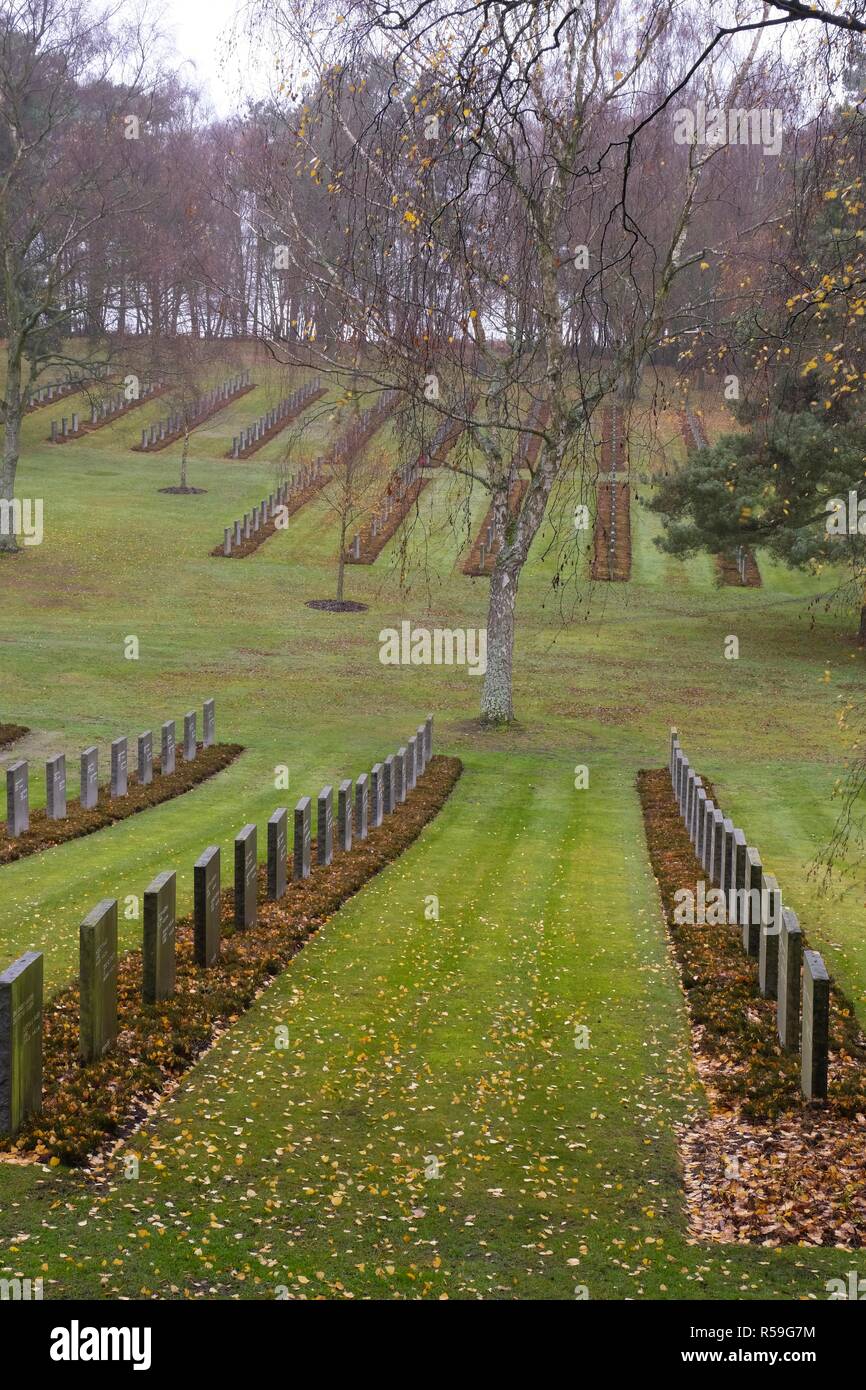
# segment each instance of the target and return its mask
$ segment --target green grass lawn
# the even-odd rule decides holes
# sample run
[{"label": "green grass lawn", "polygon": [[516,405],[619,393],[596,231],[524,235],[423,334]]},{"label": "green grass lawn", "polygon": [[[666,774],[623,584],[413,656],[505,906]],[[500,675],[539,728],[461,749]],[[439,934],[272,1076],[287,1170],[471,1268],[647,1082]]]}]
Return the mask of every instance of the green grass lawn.
[{"label": "green grass lawn", "polygon": [[[32,758],[36,805],[47,753],[75,755],[88,743],[133,735],[216,696],[218,735],[247,749],[230,769],[188,794],[79,842],[0,868],[0,967],[29,947],[44,951],[49,992],[76,974],[78,922],[102,896],[136,897],[159,870],[178,870],[179,912],[191,909],[193,859],[211,842],[227,851],[238,828],[266,816],[392,752],[432,710],[437,750],[460,755],[467,769],[445,809],[405,855],[343,908],[123,1149],[104,1184],[43,1167],[0,1164],[0,1274],[44,1275],[46,1296],[260,1297],[575,1297],[579,1285],[593,1298],[825,1298],[824,1280],[852,1268],[852,1254],[825,1249],[700,1246],[687,1238],[673,1126],[706,1103],[690,1062],[690,1038],[647,858],[634,782],[637,769],[664,763],[672,722],[692,762],[709,777],[866,1019],[866,911],[856,895],[841,902],[821,895],[808,871],[837,814],[831,793],[846,753],[836,719],[839,698],[860,684],[853,619],[808,606],[828,586],[761,561],[763,589],[717,589],[708,557],[681,564],[656,550],[657,519],[633,504],[633,581],[561,595],[549,534],[539,536],[520,588],[515,729],[481,735],[475,726],[480,681],[460,669],[382,667],[378,633],[407,619],[430,626],[484,626],[487,583],[461,575],[462,545],[445,519],[456,509],[455,480],[440,472],[424,493],[409,539],[407,588],[400,592],[401,539],[394,539],[373,567],[349,567],[346,594],[370,605],[362,615],[314,612],[304,601],[333,595],[337,526],[324,500],[306,508],[247,561],[210,558],[225,526],[274,487],[280,440],[246,463],[223,460],[232,432],[270,402],[268,382],[194,435],[191,481],[207,493],[183,498],[157,492],[177,479],[178,449],[145,458],[126,449],[146,421],[135,418],[58,450],[41,444],[51,407],[27,418],[21,494],[45,497],[45,543],[0,564],[2,719],[27,724],[33,733],[0,759]],[[474,535],[488,501],[476,491],[460,536]],[[124,946],[138,944],[142,923],[128,918],[120,927]],[[572,573],[592,537],[566,544]],[[121,1157],[140,1155],[139,1178],[124,1178]],[[589,789],[574,790],[575,765],[590,767]],[[275,767],[289,765],[290,790],[275,790]],[[124,659],[124,638],[139,637],[140,660]],[[725,660],[725,639],[739,637],[740,659]],[[590,1028],[589,1049],[574,1046],[577,1026]],[[289,1050],[274,1045],[279,1025],[289,1028]],[[435,895],[440,920],[424,916]]]}]

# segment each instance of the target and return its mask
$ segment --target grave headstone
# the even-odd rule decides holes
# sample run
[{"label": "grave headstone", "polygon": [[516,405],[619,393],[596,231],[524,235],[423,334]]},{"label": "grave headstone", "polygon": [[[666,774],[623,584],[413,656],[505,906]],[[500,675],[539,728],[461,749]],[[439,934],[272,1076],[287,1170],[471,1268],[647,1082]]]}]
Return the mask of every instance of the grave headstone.
[{"label": "grave headstone", "polygon": [[86,1062],[100,1059],[114,1043],[118,1031],[117,994],[118,941],[116,899],[104,899],[85,918],[79,928],[80,1000],[79,1057]]},{"label": "grave headstone", "polygon": [[781,894],[775,876],[767,874],[762,879],[762,902],[761,927],[759,941],[759,985],[761,993],[764,997],[776,998],[778,985],[778,963],[779,939],[781,928],[782,906]]},{"label": "grave headstone", "polygon": [[741,920],[743,947],[751,957],[759,958],[761,923],[761,910],[760,906],[763,874],[762,863],[757,851],[749,845],[746,849],[745,882],[747,898]]},{"label": "grave headstone", "polygon": [[6,834],[10,837],[21,835],[29,829],[29,785],[28,762],[18,759],[7,768],[6,777]]},{"label": "grave headstone", "polygon": [[176,875],[173,870],[158,874],[147,887],[144,894],[143,959],[143,998],[146,1003],[157,1003],[170,997],[175,993],[176,971]]},{"label": "grave headstone", "polygon": [[721,879],[719,884],[725,895],[726,921],[731,921],[729,896],[734,887],[735,865],[734,840],[734,829],[733,822],[727,818],[723,822],[722,849],[721,854]]},{"label": "grave headstone", "polygon": [[338,789],[338,847],[341,853],[350,851],[352,846],[353,828],[352,779],[345,779],[340,782]]},{"label": "grave headstone", "polygon": [[40,952],[27,951],[0,974],[0,1136],[15,1136],[27,1118],[42,1109],[42,1019],[43,997],[43,956]]},{"label": "grave headstone", "polygon": [[111,769],[110,794],[112,798],[126,796],[128,789],[128,759],[127,740],[124,736],[111,742]]},{"label": "grave headstone", "polygon": [[184,716],[184,743],[183,752],[185,761],[191,761],[195,759],[197,750],[197,734],[196,727],[197,717],[195,711],[189,711]]},{"label": "grave headstone", "polygon": [[358,839],[363,840],[367,838],[368,830],[368,773],[363,773],[358,776],[355,785],[355,805],[354,826]]},{"label": "grave headstone", "polygon": [[171,720],[164,723],[161,728],[161,752],[160,771],[162,775],[170,775],[175,772],[176,762],[176,730],[175,721]]},{"label": "grave headstone", "polygon": [[307,795],[299,800],[294,811],[293,879],[298,880],[307,878],[310,874],[311,846],[311,799]]},{"label": "grave headstone", "polygon": [[89,809],[96,806],[98,798],[98,750],[95,745],[83,750],[80,756],[80,806],[84,809]]},{"label": "grave headstone", "polygon": [[717,807],[713,811],[712,820],[710,850],[710,876],[713,883],[717,886],[721,886],[721,881],[724,835],[724,817],[722,811]]},{"label": "grave headstone", "polygon": [[67,808],[66,771],[66,762],[65,755],[61,754],[48,759],[46,763],[46,815],[48,819],[65,819]]},{"label": "grave headstone", "polygon": [[215,700],[212,698],[204,701],[203,708],[203,747],[209,747],[213,745],[215,741]]},{"label": "grave headstone", "polygon": [[807,950],[803,954],[802,1037],[801,1084],[804,1096],[809,1100],[826,1099],[828,1082],[830,980],[823,959],[817,951]]},{"label": "grave headstone", "polygon": [[701,830],[700,843],[701,852],[700,857],[703,869],[707,877],[711,882],[711,868],[713,821],[713,814],[716,808],[713,802],[707,798],[704,803],[703,812],[703,825]]},{"label": "grave headstone", "polygon": [[200,968],[209,968],[218,960],[220,949],[221,919],[221,870],[220,847],[210,845],[194,863],[194,960]]},{"label": "grave headstone", "polygon": [[249,823],[236,835],[234,843],[234,919],[236,927],[244,929],[255,924],[257,919],[257,829],[255,823]]},{"label": "grave headstone", "polygon": [[727,921],[731,924],[743,925],[746,912],[745,892],[747,885],[747,872],[746,868],[747,854],[747,847],[744,834],[741,829],[735,827],[733,841],[733,896],[732,905],[729,909]]},{"label": "grave headstone", "polygon": [[393,769],[394,799],[395,805],[402,804],[406,797],[405,778],[407,751],[405,746],[400,746],[394,760]]},{"label": "grave headstone", "polygon": [[141,785],[150,785],[153,780],[153,745],[152,732],[148,730],[138,735],[137,746],[138,780]]},{"label": "grave headstone", "polygon": [[427,718],[425,722],[425,765],[429,763],[432,757],[433,727],[433,717],[431,713]]},{"label": "grave headstone", "polygon": [[700,860],[702,852],[702,841],[705,807],[707,799],[706,793],[702,783],[697,790],[693,809],[692,828],[692,841],[695,851],[696,857]]},{"label": "grave headstone", "polygon": [[269,818],[267,826],[267,894],[270,899],[279,900],[285,895],[287,884],[287,826],[288,812],[287,808],[277,808]]},{"label": "grave headstone", "polygon": [[415,789],[417,775],[416,754],[416,740],[415,736],[411,736],[407,742],[406,773],[406,782],[407,792]]},{"label": "grave headstone", "polygon": [[383,814],[383,766],[379,763],[375,763],[371,769],[370,792],[370,823],[372,828],[376,828],[382,824]]},{"label": "grave headstone", "polygon": [[333,855],[333,795],[331,786],[326,786],[319,792],[317,808],[317,861],[319,865],[326,866],[331,864]]},{"label": "grave headstone", "polygon": [[418,777],[422,776],[426,770],[427,763],[426,752],[425,728],[423,724],[416,729],[416,741],[417,775]]},{"label": "grave headstone", "polygon": [[791,1053],[798,1050],[800,1025],[800,980],[802,957],[802,935],[796,914],[783,906],[778,955],[777,1031],[782,1049]]}]

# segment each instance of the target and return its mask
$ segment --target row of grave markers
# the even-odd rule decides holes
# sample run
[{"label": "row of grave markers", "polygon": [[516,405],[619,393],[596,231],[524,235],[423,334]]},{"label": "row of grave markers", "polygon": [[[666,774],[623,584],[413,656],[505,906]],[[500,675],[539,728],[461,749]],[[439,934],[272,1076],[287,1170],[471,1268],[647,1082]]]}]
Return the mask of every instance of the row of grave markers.
[{"label": "row of grave markers", "polygon": [[[29,950],[0,975],[0,1136],[15,1135],[28,1116],[42,1109],[42,1071],[43,956]],[[430,715],[403,747],[367,772],[338,783],[336,835],[338,853],[351,851],[354,836],[361,840],[399,807],[427,769],[432,757],[433,719]],[[100,1059],[114,1046],[118,1031],[117,996],[118,948],[117,899],[104,899],[84,919],[79,928],[80,984],[79,1059],[84,1063]],[[165,871],[155,877],[144,892],[142,955],[142,996],[145,1003],[157,1004],[176,993],[176,871]],[[220,847],[210,845],[194,863],[194,960],[201,969],[212,967],[219,957],[221,926]],[[257,825],[250,822],[239,832],[234,841],[234,928],[244,930],[257,923]],[[275,901],[283,898],[288,886],[288,808],[276,809],[267,822],[267,897]],[[311,875],[311,799],[303,796],[294,810],[293,880],[302,881]],[[327,867],[334,857],[334,820],[333,787],[323,787],[317,798],[317,864]]]},{"label": "row of grave markers", "polygon": [[216,409],[232,400],[238,393],[250,387],[250,371],[246,370],[223,382],[197,399],[193,411],[187,414],[177,413],[142,429],[140,450],[145,451],[172,438],[186,428],[193,428],[208,417]]},{"label": "row of grave markers", "polygon": [[[28,832],[30,824],[29,789],[29,766],[26,760],[16,760],[6,770],[6,836],[14,838]],[[65,754],[58,754],[46,760],[46,817],[50,820],[64,820],[67,815],[67,779]],[[92,809],[98,802],[98,748],[92,745],[81,752],[80,759],[80,785],[79,804],[82,809]],[[128,795],[128,738],[120,737],[111,742],[110,795],[112,799]],[[138,735],[137,746],[138,782],[149,786],[154,776],[152,731],[148,730]],[[161,775],[172,775],[176,766],[176,722],[170,719],[161,726]],[[183,753],[185,762],[194,760],[197,752],[197,711],[189,711],[184,717]],[[210,747],[215,742],[215,701],[209,698],[203,705],[203,747]]]},{"label": "row of grave markers", "polygon": [[671,729],[669,767],[674,794],[696,855],[708,877],[725,895],[727,923],[741,928],[743,949],[758,960],[759,985],[762,996],[777,999],[777,1034],[783,1051],[801,1053],[801,1088],[808,1101],[824,1099],[827,1094],[829,1037],[829,976],[820,953],[803,949],[802,935],[796,913],[784,906],[776,877],[765,873],[758,851],[747,844],[744,833],[710,799],[680,745],[676,728]]},{"label": "row of grave markers", "polygon": [[105,398],[99,403],[94,402],[91,407],[91,415],[89,425],[82,430],[79,413],[71,413],[71,429],[67,417],[62,417],[60,422],[52,419],[49,443],[56,444],[82,435],[109,422],[132,407],[143,404],[154,395],[162,391],[166,383],[161,380],[145,383],[138,395],[131,400],[123,392]]},{"label": "row of grave markers", "polygon": [[239,435],[232,438],[231,458],[237,458],[244,452],[263,441],[264,437],[284,422],[290,420],[307,406],[308,402],[322,392],[322,382],[317,379],[302,386],[263,415],[250,426],[241,430]]},{"label": "row of grave markers", "polygon": [[87,387],[92,381],[104,378],[108,370],[108,363],[100,363],[93,366],[89,376],[75,380],[47,383],[42,386],[29,390],[27,398],[27,410],[33,410],[56,401],[67,396],[76,394]]},{"label": "row of grave markers", "polygon": [[[414,461],[403,465],[395,471],[388,489],[380,505],[372,514],[370,524],[370,542],[375,543],[391,518],[392,510],[401,511],[405,500],[412,487],[423,477],[421,463]],[[358,563],[362,557],[362,540],[360,532],[353,536],[347,558]]]},{"label": "row of grave markers", "polygon": [[237,519],[232,526],[224,528],[223,555],[230,556],[248,540],[256,536],[272,522],[277,529],[284,529],[288,523],[289,513],[288,508],[295,497],[313,486],[319,486],[323,480],[321,459],[317,459],[313,465],[305,465],[287,482],[282,484],[250,512],[245,513],[243,519]]}]

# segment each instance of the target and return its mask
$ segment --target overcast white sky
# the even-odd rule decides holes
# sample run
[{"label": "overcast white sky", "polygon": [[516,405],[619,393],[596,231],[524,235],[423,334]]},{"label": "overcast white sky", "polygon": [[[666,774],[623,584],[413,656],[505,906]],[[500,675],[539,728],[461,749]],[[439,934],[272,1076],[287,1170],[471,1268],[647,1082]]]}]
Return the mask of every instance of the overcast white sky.
[{"label": "overcast white sky", "polygon": [[[250,75],[258,72],[263,79],[268,63],[246,64],[241,56],[247,52],[245,43],[233,51],[229,50],[228,43],[235,21],[245,11],[244,0],[164,0],[160,10],[164,17],[163,26],[180,59],[194,65],[200,85],[218,115],[226,115],[238,107],[241,97],[247,94]],[[240,23],[240,39],[244,26]]]}]

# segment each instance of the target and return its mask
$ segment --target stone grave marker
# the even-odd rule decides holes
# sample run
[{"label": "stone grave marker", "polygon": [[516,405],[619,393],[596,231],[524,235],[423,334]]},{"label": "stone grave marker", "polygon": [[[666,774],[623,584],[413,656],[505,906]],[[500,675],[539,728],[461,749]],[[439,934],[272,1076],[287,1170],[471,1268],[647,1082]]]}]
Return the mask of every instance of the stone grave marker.
[{"label": "stone grave marker", "polygon": [[393,777],[394,797],[395,806],[404,803],[406,798],[405,773],[407,750],[402,745],[395,756],[393,765],[394,773]]},{"label": "stone grave marker", "polygon": [[427,718],[425,722],[425,765],[429,763],[432,757],[433,723],[433,717],[431,713]]},{"label": "stone grave marker", "polygon": [[161,728],[161,755],[160,770],[162,775],[170,775],[175,772],[176,764],[176,733],[175,720],[165,721]]},{"label": "stone grave marker", "polygon": [[724,835],[724,817],[722,811],[717,807],[713,811],[712,820],[710,850],[710,874],[712,882],[717,886],[721,886],[721,878]]},{"label": "stone grave marker", "polygon": [[29,830],[29,789],[28,762],[18,759],[7,768],[6,777],[6,833],[9,838],[20,835]]},{"label": "stone grave marker", "polygon": [[269,818],[267,825],[267,896],[273,900],[279,900],[285,895],[287,884],[287,826],[288,812],[287,808],[277,808]]},{"label": "stone grave marker", "polygon": [[83,750],[80,756],[80,806],[84,809],[89,809],[96,806],[98,798],[98,750],[95,745]]},{"label": "stone grave marker", "polygon": [[98,1060],[107,1052],[116,1040],[118,1027],[117,1002],[118,935],[117,926],[117,899],[104,899],[84,919],[79,928],[80,999],[79,1056],[83,1062]]},{"label": "stone grave marker", "polygon": [[110,794],[112,798],[126,796],[128,789],[128,762],[127,739],[123,737],[111,741],[111,769]]},{"label": "stone grave marker", "polygon": [[349,779],[345,779],[340,782],[338,789],[338,847],[341,852],[349,852],[352,846],[353,828],[352,781]]},{"label": "stone grave marker", "polygon": [[707,802],[707,794],[702,784],[698,789],[695,801],[693,820],[693,841],[696,857],[701,861],[703,854],[703,839],[705,815],[705,809]]},{"label": "stone grave marker", "polygon": [[386,816],[394,812],[395,800],[395,759],[393,755],[389,755],[385,760],[383,768],[383,812]]},{"label": "stone grave marker", "polygon": [[0,1136],[15,1136],[27,1118],[42,1109],[42,1046],[43,956],[40,952],[27,951],[16,960],[0,975]]},{"label": "stone grave marker", "polygon": [[405,783],[407,792],[415,789],[417,777],[416,737],[412,735],[407,742],[406,770]]},{"label": "stone grave marker", "polygon": [[138,780],[141,785],[150,785],[153,780],[153,747],[152,732],[148,730],[138,735],[137,748]]},{"label": "stone grave marker", "polygon": [[330,784],[321,790],[318,797],[317,810],[317,861],[320,866],[327,866],[331,864],[333,855],[333,796],[332,789]]},{"label": "stone grave marker", "polygon": [[368,830],[368,773],[363,773],[358,776],[355,785],[355,803],[354,826],[358,839],[363,840],[367,838]]},{"label": "stone grave marker", "polygon": [[763,878],[762,863],[758,852],[750,846],[746,847],[745,886],[748,895],[741,921],[743,946],[750,956],[758,959],[759,953],[762,911],[759,906]]},{"label": "stone grave marker", "polygon": [[197,739],[196,724],[197,720],[196,711],[188,711],[184,716],[184,734],[183,753],[185,762],[195,760],[197,749]]},{"label": "stone grave marker", "polygon": [[257,919],[257,829],[255,823],[249,823],[236,835],[234,843],[234,920],[237,928],[244,929],[255,924]]},{"label": "stone grave marker", "polygon": [[423,776],[427,766],[426,749],[425,726],[422,724],[416,728],[416,741],[417,777]]},{"label": "stone grave marker", "polygon": [[802,958],[802,935],[796,914],[783,906],[781,930],[779,937],[778,963],[777,1031],[782,1049],[791,1053],[798,1050],[800,1025],[800,978]]},{"label": "stone grave marker", "polygon": [[379,763],[375,763],[372,768],[370,778],[370,824],[373,829],[381,825],[383,817],[383,766]]},{"label": "stone grave marker", "polygon": [[67,810],[66,773],[66,762],[65,755],[61,754],[48,759],[46,763],[46,815],[48,819],[65,819]]},{"label": "stone grave marker", "polygon": [[199,967],[208,968],[216,963],[220,952],[221,918],[221,867],[220,850],[218,846],[209,846],[194,863],[194,960]]},{"label": "stone grave marker", "polygon": [[829,1028],[830,980],[821,955],[817,951],[805,950],[803,955],[802,1033],[801,1082],[803,1092],[807,1100],[825,1099],[827,1095],[829,1042]]},{"label": "stone grave marker", "polygon": [[310,874],[311,846],[311,798],[305,795],[297,804],[294,813],[293,879],[297,880],[306,879]]},{"label": "stone grave marker", "polygon": [[731,915],[730,894],[735,885],[734,827],[732,821],[726,818],[723,822],[723,826],[720,886],[725,893],[725,901],[726,921],[730,923],[733,919]]},{"label": "stone grave marker", "polygon": [[746,905],[744,895],[747,885],[746,860],[747,847],[744,834],[741,829],[735,827],[733,839],[733,881],[731,886],[734,892],[733,905],[733,911],[729,910],[728,919],[729,924],[743,924]]},{"label": "stone grave marker", "polygon": [[215,700],[212,698],[204,701],[203,708],[203,747],[207,748],[213,745],[215,741]]},{"label": "stone grave marker", "polygon": [[144,894],[143,961],[143,998],[146,1003],[157,1003],[170,997],[175,993],[176,970],[176,875],[173,870],[158,874],[147,887]]},{"label": "stone grave marker", "polygon": [[767,874],[762,879],[762,918],[759,942],[759,985],[761,993],[764,997],[776,997],[778,986],[778,967],[779,939],[781,928],[782,905],[781,893],[775,876]]},{"label": "stone grave marker", "polygon": [[713,837],[713,814],[716,808],[713,802],[708,798],[704,801],[703,816],[703,823],[700,840],[701,850],[701,863],[707,877],[711,882],[712,841]]}]

